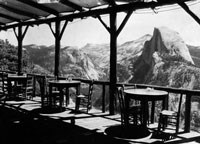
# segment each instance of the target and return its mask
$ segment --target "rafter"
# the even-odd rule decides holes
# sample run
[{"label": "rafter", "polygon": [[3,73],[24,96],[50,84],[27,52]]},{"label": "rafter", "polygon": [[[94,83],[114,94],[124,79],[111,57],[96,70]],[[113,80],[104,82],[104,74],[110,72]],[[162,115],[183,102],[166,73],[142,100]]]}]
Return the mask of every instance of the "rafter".
[{"label": "rafter", "polygon": [[[49,18],[45,19],[41,19],[32,21],[28,21],[20,23],[22,25],[38,25],[46,23],[54,22],[59,19],[60,21],[65,20],[69,20],[79,18],[87,17],[97,15],[101,15],[108,14],[111,12],[123,12],[131,10],[143,9],[147,8],[158,7],[165,5],[175,4],[180,0],[163,0],[165,1],[155,2],[156,1],[148,2],[141,2],[118,5],[114,6],[116,7],[112,7],[97,9],[86,11],[84,11],[80,13],[74,13],[67,15],[65,15],[57,17]],[[15,27],[16,27],[20,24],[9,24],[11,25],[2,26],[0,29],[0,30],[4,30],[9,29]],[[185,2],[191,0],[182,0]]]},{"label": "rafter", "polygon": [[0,25],[5,25],[5,23],[1,22],[0,21]]},{"label": "rafter", "polygon": [[84,9],[80,6],[70,1],[66,0],[60,0],[60,4],[61,3],[70,7],[79,11],[84,11]]},{"label": "rafter", "polygon": [[50,8],[45,6],[45,5],[40,4],[36,2],[28,0],[16,0],[22,2],[23,3],[33,7],[39,9],[48,13],[50,13],[57,16],[59,15],[59,13],[53,9]]},{"label": "rafter", "polygon": [[20,22],[20,19],[15,18],[11,16],[9,16],[5,14],[0,13],[0,17],[1,17],[11,20],[15,21]]},{"label": "rafter", "polygon": [[116,3],[115,0],[105,0],[103,1],[110,3],[108,4],[113,6],[117,4]]},{"label": "rafter", "polygon": [[37,19],[39,18],[39,16],[35,14],[28,12],[24,11],[14,8],[8,6],[0,3],[0,7],[1,7],[7,10],[17,14],[29,17]]},{"label": "rafter", "polygon": [[125,17],[117,31],[117,35],[119,35],[122,30],[130,17],[132,15],[133,11],[131,9],[129,12],[128,10],[126,17]]},{"label": "rafter", "polygon": [[183,2],[178,2],[178,3],[190,16],[194,18],[195,21],[199,24],[200,24],[200,18],[192,12],[188,6]]}]

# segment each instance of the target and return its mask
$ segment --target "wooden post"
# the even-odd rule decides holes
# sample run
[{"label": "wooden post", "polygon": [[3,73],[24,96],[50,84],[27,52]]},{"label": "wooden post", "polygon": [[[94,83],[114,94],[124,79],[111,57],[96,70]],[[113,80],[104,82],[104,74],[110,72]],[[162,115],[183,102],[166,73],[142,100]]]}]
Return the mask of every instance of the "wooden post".
[{"label": "wooden post", "polygon": [[110,100],[109,110],[111,115],[114,114],[114,103],[116,87],[117,79],[117,66],[116,68],[117,64],[117,27],[116,23],[117,19],[117,13],[115,12],[111,12],[110,15],[110,95],[109,102]]},{"label": "wooden post", "polygon": [[106,85],[104,83],[102,86],[102,111],[104,114],[105,110],[105,89]]},{"label": "wooden post", "polygon": [[53,29],[54,28],[52,28],[50,23],[49,22],[49,26],[55,38],[55,61],[54,74],[55,76],[59,76],[60,58],[60,42],[65,29],[67,25],[68,21],[65,21],[64,25],[61,30],[61,24],[60,26],[61,21],[59,20],[58,19],[55,23],[55,33]]},{"label": "wooden post", "polygon": [[186,132],[190,132],[190,128],[191,114],[191,95],[190,94],[186,94],[185,109],[185,126],[184,131]]},{"label": "wooden post", "polygon": [[55,27],[55,65],[54,74],[55,76],[59,76],[59,68],[60,62],[59,64],[60,58],[60,22],[58,19],[55,24],[56,24]]},{"label": "wooden post", "polygon": [[109,91],[110,89],[110,93],[109,102],[110,100],[109,110],[111,115],[114,114],[114,104],[116,91],[117,77],[117,38],[120,33],[124,27],[131,15],[133,11],[131,10],[129,11],[128,11],[126,16],[122,22],[119,28],[117,30],[117,12],[115,11],[110,12],[110,26],[109,28],[103,20],[102,20],[100,16],[97,16],[97,17],[110,34],[110,86]]},{"label": "wooden post", "polygon": [[20,24],[18,27],[18,38],[17,36],[18,42],[18,75],[21,75],[22,71],[22,61],[23,63],[22,56],[22,47],[23,43],[22,45],[23,38],[22,31],[22,27]]},{"label": "wooden post", "polygon": [[14,27],[14,33],[18,41],[18,75],[21,75],[22,73],[22,66],[23,62],[22,55],[22,49],[23,43],[22,45],[24,37],[27,31],[29,26],[25,26],[27,27],[25,29],[23,33],[22,30],[22,25],[19,25],[18,28],[18,34],[15,29]]}]

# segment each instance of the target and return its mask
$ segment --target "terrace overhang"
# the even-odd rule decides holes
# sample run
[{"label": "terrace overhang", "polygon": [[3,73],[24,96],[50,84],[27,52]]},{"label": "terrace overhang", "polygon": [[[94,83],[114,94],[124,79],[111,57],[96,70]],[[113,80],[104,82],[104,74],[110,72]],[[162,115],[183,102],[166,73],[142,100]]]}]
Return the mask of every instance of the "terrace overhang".
[{"label": "terrace overhang", "polygon": [[37,25],[49,23],[53,22],[66,20],[71,21],[74,19],[88,17],[95,17],[99,15],[103,15],[108,14],[115,12],[115,13],[139,10],[142,9],[152,9],[163,6],[183,3],[188,2],[194,0],[82,0],[84,1],[76,0],[0,0],[0,9],[1,13],[0,18],[0,30],[6,30],[15,27],[29,25]]}]

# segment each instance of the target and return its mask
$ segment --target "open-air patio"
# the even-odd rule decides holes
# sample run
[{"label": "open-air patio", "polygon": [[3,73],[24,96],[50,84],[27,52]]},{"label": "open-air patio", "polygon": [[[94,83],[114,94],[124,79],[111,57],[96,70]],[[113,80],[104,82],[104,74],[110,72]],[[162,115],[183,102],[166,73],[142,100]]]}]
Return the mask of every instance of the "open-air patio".
[{"label": "open-air patio", "polygon": [[124,139],[113,136],[114,135],[105,132],[113,126],[120,125],[120,114],[113,115],[109,115],[107,112],[103,113],[93,108],[88,114],[83,112],[78,113],[74,113],[74,104],[70,104],[66,109],[61,112],[55,111],[48,111],[42,110],[40,101],[36,96],[33,100],[17,101],[7,101],[5,104],[1,103],[0,107],[1,119],[0,117],[1,135],[1,143],[30,143],[47,144],[54,143],[61,144],[68,143],[72,144],[85,143],[92,143],[96,144],[107,143],[109,144],[114,143],[175,143],[199,143],[200,137],[200,133],[191,131],[186,133],[179,133],[175,138],[170,139],[170,135],[164,134],[156,134],[157,124],[158,123],[150,124],[149,128],[152,133],[149,137],[141,138],[136,139],[134,135],[138,135],[138,131],[132,131],[133,138]]},{"label": "open-air patio", "polygon": [[[200,24],[200,19],[191,11],[187,5],[190,0],[185,0],[181,1],[177,0],[146,0],[86,0],[82,1],[78,0],[62,0],[46,3],[46,1],[24,0],[0,0],[0,31],[13,29],[18,42],[18,57],[17,72],[13,75],[7,75],[6,82],[11,87],[5,92],[3,87],[2,89],[0,104],[0,143],[5,144],[17,143],[58,144],[77,144],[81,143],[98,144],[107,143],[105,144],[152,143],[200,143],[200,133],[196,132],[191,129],[191,110],[192,108],[191,103],[193,96],[200,96],[200,91],[181,88],[164,87],[152,85],[136,84],[134,83],[130,84],[118,83],[117,76],[117,38],[129,19],[133,12],[140,9],[147,9],[162,8],[162,6],[177,4],[187,12],[196,22]],[[68,23],[76,19],[82,19],[86,17],[90,17],[98,19],[110,35],[110,61],[109,65],[110,71],[109,81],[92,81],[74,77],[69,79],[60,75],[60,51],[61,47],[60,42]],[[40,25],[42,24],[48,24],[51,31],[55,39],[55,55],[54,80],[47,80],[47,75],[35,74],[30,74],[33,78],[34,83],[32,87],[33,91],[30,95],[23,85],[16,85],[12,82],[20,78],[20,84],[22,84],[22,78],[27,80],[28,74],[23,72],[23,62],[22,58],[23,50],[23,40],[29,27],[35,25]],[[155,99],[155,95],[147,93],[141,100],[140,98],[142,113],[139,118],[141,118],[139,128],[134,125],[129,125],[129,114],[125,111],[115,111],[119,108],[117,104],[116,87],[135,86],[132,90],[128,91],[124,90],[127,96],[136,96],[136,100],[140,94],[134,93],[134,89],[139,88],[145,91],[151,90],[158,93],[159,101],[162,97],[163,107],[167,107],[169,102],[166,97],[170,96],[179,95],[184,97],[184,105],[183,112],[178,112],[178,131],[176,135],[158,130],[158,124],[161,121],[155,120]],[[101,109],[94,108],[91,103],[87,105],[88,112],[80,111],[75,102],[70,101],[68,88],[72,87],[76,87],[76,94],[79,94],[79,87],[82,82],[101,86]],[[117,14],[121,12],[126,14],[119,27],[117,27]],[[109,15],[109,25],[107,25],[101,17],[106,14]],[[179,129],[179,121],[180,113],[185,116],[182,117],[183,125]],[[40,92],[36,94],[36,81],[39,86]],[[151,115],[148,111],[148,105],[151,100]],[[164,129],[166,120],[162,120],[163,124],[161,128]],[[146,96],[153,96],[153,101]],[[1,78],[1,86],[5,84]],[[24,96],[23,99],[15,96]],[[106,97],[109,102],[106,106]],[[26,82],[25,86],[27,88],[28,84]],[[52,87],[57,87],[56,91]],[[160,94],[161,90],[165,93]],[[121,116],[124,112],[125,117]],[[60,96],[57,100],[57,94]],[[66,89],[65,93],[62,89]],[[64,22],[62,27],[61,22]],[[2,72],[7,74],[7,71]],[[142,127],[145,126],[145,131]]]}]

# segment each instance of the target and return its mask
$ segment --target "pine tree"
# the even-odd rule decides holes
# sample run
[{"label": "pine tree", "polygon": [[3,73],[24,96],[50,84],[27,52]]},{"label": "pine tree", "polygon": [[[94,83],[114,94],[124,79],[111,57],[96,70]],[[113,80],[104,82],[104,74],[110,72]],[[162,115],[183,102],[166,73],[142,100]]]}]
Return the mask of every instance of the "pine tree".
[{"label": "pine tree", "polygon": [[[15,71],[17,71],[18,65],[18,51],[17,47],[14,46],[9,43],[7,39],[4,41],[5,40],[0,40],[0,70]],[[23,51],[23,72],[30,72],[31,70],[32,65],[29,61],[29,57],[26,52],[27,51]]]}]

